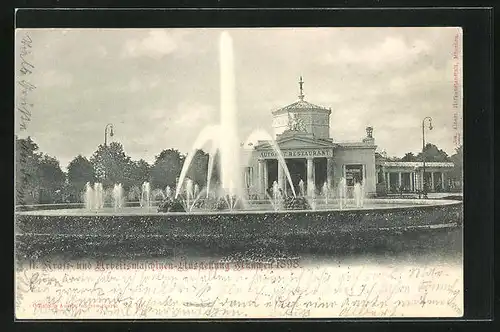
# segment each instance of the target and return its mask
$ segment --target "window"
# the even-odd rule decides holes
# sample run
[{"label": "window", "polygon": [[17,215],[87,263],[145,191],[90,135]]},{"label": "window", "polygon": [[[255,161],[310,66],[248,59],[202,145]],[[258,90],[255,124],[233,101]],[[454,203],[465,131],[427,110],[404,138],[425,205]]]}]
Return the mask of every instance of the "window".
[{"label": "window", "polygon": [[345,165],[346,182],[347,186],[354,186],[354,184],[358,182],[362,183],[363,181],[363,165]]}]

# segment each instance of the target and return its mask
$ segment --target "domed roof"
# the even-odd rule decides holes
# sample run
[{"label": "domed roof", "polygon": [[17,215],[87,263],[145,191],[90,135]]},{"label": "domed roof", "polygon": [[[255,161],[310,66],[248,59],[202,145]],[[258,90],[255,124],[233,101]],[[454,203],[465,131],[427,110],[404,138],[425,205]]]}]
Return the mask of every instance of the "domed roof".
[{"label": "domed roof", "polygon": [[331,109],[313,104],[306,101],[302,99],[301,99],[297,101],[284,107],[278,109],[272,112],[273,115],[284,113],[287,113],[292,111],[295,112],[302,112],[319,111],[331,113]]},{"label": "domed roof", "polygon": [[300,89],[299,100],[293,103],[286,106],[273,111],[272,114],[275,115],[292,112],[305,112],[318,111],[322,112],[331,113],[331,109],[313,104],[308,102],[304,100],[303,87],[303,81],[301,75],[299,82]]}]

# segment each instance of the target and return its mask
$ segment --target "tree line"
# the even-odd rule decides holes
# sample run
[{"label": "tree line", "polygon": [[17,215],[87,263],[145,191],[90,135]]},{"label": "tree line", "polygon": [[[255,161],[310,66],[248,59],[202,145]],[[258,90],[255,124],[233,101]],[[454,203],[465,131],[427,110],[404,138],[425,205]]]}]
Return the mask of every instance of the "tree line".
[{"label": "tree line", "polygon": [[[426,162],[453,162],[452,157],[454,156],[449,156],[444,150],[440,149],[435,145],[430,143],[427,143],[423,150],[416,155],[411,152],[405,153],[404,157],[389,157],[385,156],[388,161],[416,162],[423,161],[424,157]],[[457,149],[455,153],[460,153]],[[457,148],[461,150],[461,147]]]},{"label": "tree line", "polygon": [[[142,159],[134,160],[125,153],[122,144],[115,142],[105,145],[100,145],[90,158],[80,155],[76,156],[68,165],[67,172],[62,171],[58,160],[39,151],[39,146],[30,138],[16,138],[16,205],[21,205],[82,202],[82,194],[87,182],[91,183],[100,182],[105,189],[112,188],[114,184],[121,183],[130,200],[138,200],[141,192],[141,187],[144,182],[150,182],[152,188],[165,189],[168,185],[174,190],[186,156],[175,149],[166,149],[156,155],[154,163],[150,164]],[[209,154],[199,149],[195,155],[186,176],[202,187],[206,186],[208,168]],[[217,162],[215,160],[212,180],[214,185],[219,182]]]},{"label": "tree line", "polygon": [[[140,195],[142,183],[150,182],[152,188],[164,190],[168,186],[175,188],[186,156],[175,149],[165,149],[155,156],[155,161],[151,164],[142,159],[134,160],[125,153],[122,144],[115,142],[105,145],[100,145],[90,158],[80,155],[76,156],[69,164],[65,173],[61,168],[59,161],[55,158],[39,151],[39,147],[31,137],[21,138],[16,137],[16,171],[15,175],[16,195],[16,205],[21,205],[81,202],[84,189],[87,182],[91,183],[100,182],[105,189],[111,188],[117,183],[121,183],[128,196],[128,200],[138,200]],[[427,144],[423,152],[416,155],[410,152],[399,158],[385,158],[392,161],[421,161],[425,155],[425,161],[452,161],[455,166],[451,175],[456,179],[462,179],[462,147],[456,148],[456,153],[450,156],[432,144]],[[208,171],[209,154],[201,150],[197,150],[187,174],[200,188],[205,187]],[[217,162],[218,158],[215,159],[211,185],[216,185],[219,181],[219,176]]]}]

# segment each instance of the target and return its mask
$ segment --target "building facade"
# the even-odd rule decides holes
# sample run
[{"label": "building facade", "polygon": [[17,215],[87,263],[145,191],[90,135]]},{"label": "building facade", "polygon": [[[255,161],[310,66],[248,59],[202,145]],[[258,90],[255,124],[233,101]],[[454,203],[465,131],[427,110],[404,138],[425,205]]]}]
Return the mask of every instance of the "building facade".
[{"label": "building facade", "polygon": [[[385,161],[377,152],[372,127],[368,126],[364,135],[358,142],[336,142],[330,135],[330,123],[331,109],[313,104],[305,100],[302,88],[303,81],[301,77],[299,99],[295,102],[272,112],[272,124],[275,141],[259,141],[256,145],[243,147],[247,162],[244,172],[246,189],[250,197],[266,198],[275,181],[282,191],[290,195],[294,192],[298,195],[302,186],[306,196],[320,195],[327,190],[331,192],[335,190],[341,178],[345,178],[348,190],[357,182],[361,183],[367,196],[376,196],[382,184],[388,192],[397,186],[397,190],[403,187],[410,191],[416,191],[422,188],[422,163],[402,163]],[[453,163],[426,163],[426,176],[428,183],[432,183],[431,192],[438,182],[444,188],[446,181],[445,173],[453,167]]]},{"label": "building facade", "polygon": [[[416,192],[423,190],[422,181],[424,174],[424,167],[423,162],[411,162],[387,161],[382,158],[377,158],[376,165],[378,175],[378,184],[384,187],[385,190],[390,193],[401,192]],[[445,192],[450,190],[454,182],[452,178],[447,175],[452,171],[454,164],[451,162],[426,162],[425,169],[425,181],[428,185],[427,192]]]}]

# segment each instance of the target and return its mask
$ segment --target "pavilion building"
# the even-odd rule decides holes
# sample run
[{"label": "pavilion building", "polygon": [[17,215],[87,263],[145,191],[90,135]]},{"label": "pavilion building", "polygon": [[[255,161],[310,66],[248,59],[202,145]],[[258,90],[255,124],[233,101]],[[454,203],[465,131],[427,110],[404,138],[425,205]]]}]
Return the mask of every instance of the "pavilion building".
[{"label": "pavilion building", "polygon": [[[284,192],[291,194],[290,179],[296,193],[299,193],[299,182],[303,181],[307,196],[320,194],[325,189],[334,190],[343,176],[346,180],[348,189],[353,187],[356,182],[362,183],[366,196],[376,196],[378,188],[382,185],[388,190],[404,188],[408,191],[416,191],[422,189],[423,165],[419,163],[390,162],[381,157],[376,151],[376,146],[372,127],[366,126],[366,135],[357,142],[336,142],[330,136],[330,117],[333,110],[306,101],[303,92],[302,76],[299,81],[300,89],[299,99],[293,103],[272,112],[272,125],[276,143],[289,171],[290,180],[280,160],[281,158],[271,142],[259,141],[256,145],[243,147],[248,162],[245,166],[245,182],[247,191],[251,195],[264,198],[275,181]],[[426,162],[426,181],[431,184],[430,192],[437,188],[438,183],[445,190],[446,173],[452,169],[454,163],[438,163]]]}]

